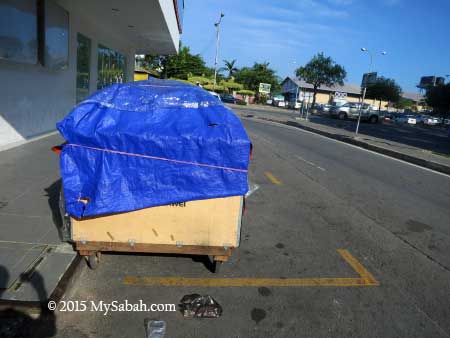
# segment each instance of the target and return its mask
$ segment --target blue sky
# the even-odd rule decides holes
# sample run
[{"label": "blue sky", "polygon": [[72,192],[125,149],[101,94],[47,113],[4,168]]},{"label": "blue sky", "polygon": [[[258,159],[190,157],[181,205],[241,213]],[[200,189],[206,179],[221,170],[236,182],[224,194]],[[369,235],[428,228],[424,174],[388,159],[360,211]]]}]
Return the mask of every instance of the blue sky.
[{"label": "blue sky", "polygon": [[[415,87],[421,76],[430,75],[444,76],[450,73],[450,26],[447,21],[450,15],[450,0],[289,0],[279,1],[257,0],[185,0],[185,6],[182,42],[191,48],[192,52],[201,54],[209,66],[214,64],[215,34],[214,23],[218,18],[220,11],[224,12],[221,31],[220,67],[223,59],[237,59],[237,67],[250,66],[256,61],[260,62],[268,61],[281,78],[294,74],[294,70],[305,63],[316,53],[322,51],[347,69],[347,82],[358,84],[363,73],[368,70],[370,61],[369,55],[360,51],[360,47],[365,47],[374,52],[374,69],[381,75],[393,78],[401,85],[404,91],[418,91]],[[386,51],[388,55],[382,56],[380,51]]]}]

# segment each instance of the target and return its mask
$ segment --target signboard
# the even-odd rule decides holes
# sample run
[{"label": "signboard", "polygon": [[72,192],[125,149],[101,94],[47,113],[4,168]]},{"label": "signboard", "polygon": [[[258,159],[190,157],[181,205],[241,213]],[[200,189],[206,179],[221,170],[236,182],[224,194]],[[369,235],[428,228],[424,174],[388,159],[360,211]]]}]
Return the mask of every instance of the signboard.
[{"label": "signboard", "polygon": [[346,92],[342,92],[336,91],[334,95],[335,98],[338,99],[345,99],[347,98],[347,94]]},{"label": "signboard", "polygon": [[443,77],[429,76],[423,76],[425,77],[421,77],[420,83],[417,87],[422,89],[426,89],[431,87],[443,85],[445,84],[445,80]]},{"label": "signboard", "polygon": [[313,96],[313,93],[311,92],[307,92],[301,91],[299,94],[298,101],[305,101],[312,100]]},{"label": "signboard", "polygon": [[271,84],[264,83],[260,83],[259,86],[259,93],[266,94],[270,94],[271,86]]},{"label": "signboard", "polygon": [[421,88],[425,88],[432,87],[434,86],[436,81],[436,77],[434,76],[424,76],[422,77],[421,77],[419,86],[417,87]]},{"label": "signboard", "polygon": [[372,72],[370,73],[365,73],[363,76],[362,80],[361,87],[366,88],[368,88],[366,87],[375,83],[377,79],[377,72]]}]

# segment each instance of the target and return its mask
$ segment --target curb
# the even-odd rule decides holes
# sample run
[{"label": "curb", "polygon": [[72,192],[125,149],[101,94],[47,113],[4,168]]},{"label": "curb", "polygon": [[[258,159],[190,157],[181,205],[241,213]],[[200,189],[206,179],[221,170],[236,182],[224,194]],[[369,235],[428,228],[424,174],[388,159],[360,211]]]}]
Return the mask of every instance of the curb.
[{"label": "curb", "polygon": [[48,299],[41,301],[26,301],[4,300],[0,300],[0,311],[10,309],[33,315],[39,315],[42,311],[47,309],[47,303],[54,300],[57,304],[61,300],[67,290],[75,284],[77,278],[85,268],[86,264],[81,264],[84,258],[78,255],[77,255],[63,275]]},{"label": "curb", "polygon": [[429,169],[448,175],[450,175],[450,167],[439,163],[419,158],[399,152],[381,147],[358,140],[351,137],[320,130],[303,125],[293,121],[282,121],[269,118],[260,117],[256,117],[253,115],[245,115],[242,117],[250,118],[254,118],[258,119],[286,125],[298,128],[336,140],[366,149],[372,151],[413,164]]}]

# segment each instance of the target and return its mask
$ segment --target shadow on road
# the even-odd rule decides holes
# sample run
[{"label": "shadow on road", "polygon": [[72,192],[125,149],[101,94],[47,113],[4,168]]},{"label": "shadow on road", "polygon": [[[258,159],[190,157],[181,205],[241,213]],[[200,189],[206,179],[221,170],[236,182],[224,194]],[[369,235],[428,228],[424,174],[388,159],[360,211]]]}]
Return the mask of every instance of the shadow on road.
[{"label": "shadow on road", "polygon": [[46,193],[48,198],[48,204],[52,214],[52,219],[54,224],[57,229],[59,237],[61,241],[66,241],[68,238],[68,230],[64,226],[63,220],[63,216],[61,212],[61,204],[60,195],[62,187],[62,182],[60,178],[58,180],[52,183],[49,187],[45,188]]},{"label": "shadow on road", "polygon": [[[13,308],[7,308],[3,310],[0,310],[0,337],[5,338],[23,338],[40,337],[38,338],[53,337],[56,333],[56,319],[53,311],[48,310],[47,305],[47,294],[44,285],[44,281],[42,276],[39,272],[35,271],[30,275],[22,275],[20,278],[22,283],[30,283],[36,291],[41,302],[41,310],[37,318],[35,319],[26,313],[17,310]],[[0,265],[0,280],[4,280],[7,285],[10,277],[8,271],[5,267]],[[0,288],[0,298],[4,290]]]}]

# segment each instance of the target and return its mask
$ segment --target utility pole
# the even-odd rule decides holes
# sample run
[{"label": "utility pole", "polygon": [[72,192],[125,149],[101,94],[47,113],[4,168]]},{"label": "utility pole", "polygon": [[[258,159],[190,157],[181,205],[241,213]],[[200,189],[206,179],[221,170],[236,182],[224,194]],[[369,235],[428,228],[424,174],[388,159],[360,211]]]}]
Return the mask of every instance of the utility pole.
[{"label": "utility pole", "polygon": [[[361,117],[362,111],[362,107],[363,107],[366,94],[367,90],[367,84],[365,84],[363,90],[362,101],[360,104],[358,117],[356,129],[355,133],[355,137],[358,135]],[[369,73],[372,72],[373,60],[373,55],[371,51],[366,48],[361,48],[361,51],[369,53],[370,57],[370,60]],[[382,54],[380,55],[384,55],[388,54],[384,51],[380,53]]]},{"label": "utility pole", "polygon": [[216,28],[216,49],[215,53],[214,72],[214,76],[213,91],[215,91],[216,83],[217,85],[217,73],[218,55],[219,51],[220,33],[220,27],[221,21],[225,14],[221,13],[218,21],[214,24]]}]

